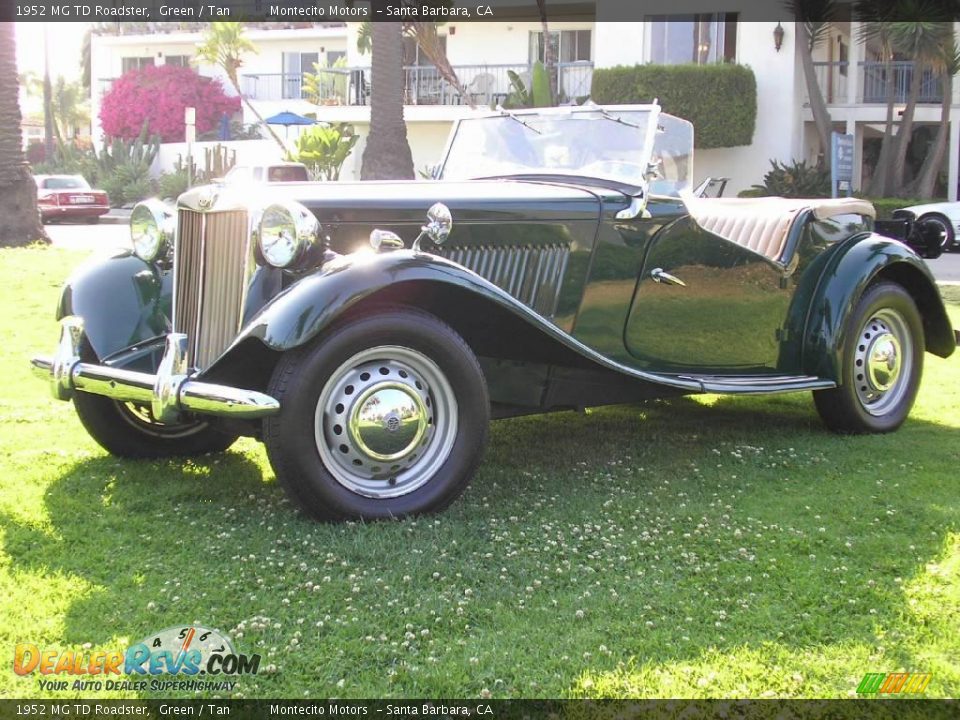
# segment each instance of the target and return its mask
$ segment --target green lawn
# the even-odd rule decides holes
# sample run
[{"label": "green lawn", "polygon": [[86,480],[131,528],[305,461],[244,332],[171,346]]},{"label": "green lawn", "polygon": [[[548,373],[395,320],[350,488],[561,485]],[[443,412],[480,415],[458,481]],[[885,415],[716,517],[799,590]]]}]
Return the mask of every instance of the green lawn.
[{"label": "green lawn", "polygon": [[[35,675],[21,679],[11,671],[17,641],[64,649],[119,649],[155,630],[195,621],[230,633],[241,652],[263,654],[260,675],[241,679],[236,697],[342,696],[642,697],[851,697],[864,673],[903,670],[933,673],[927,696],[960,696],[960,356],[946,361],[928,355],[924,386],[911,420],[895,435],[851,438],[832,436],[821,427],[808,395],[752,399],[709,397],[496,422],[486,460],[467,495],[441,516],[401,522],[326,526],[303,520],[283,497],[258,443],[242,440],[227,454],[184,462],[130,462],[109,457],[85,435],[69,405],[52,400],[46,387],[27,372],[30,353],[51,351],[57,332],[52,316],[60,282],[83,255],[53,250],[0,250],[0,424],[0,647],[4,652],[0,696],[43,697]],[[953,287],[952,318],[960,326],[960,293]]]}]

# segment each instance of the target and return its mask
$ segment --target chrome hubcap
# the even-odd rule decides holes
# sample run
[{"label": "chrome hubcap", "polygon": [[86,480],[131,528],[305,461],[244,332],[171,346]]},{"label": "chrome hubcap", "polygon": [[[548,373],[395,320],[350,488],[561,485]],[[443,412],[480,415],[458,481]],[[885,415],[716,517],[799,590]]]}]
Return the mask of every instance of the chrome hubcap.
[{"label": "chrome hubcap", "polygon": [[437,365],[426,356],[412,349],[396,346],[383,346],[365,350],[349,359],[334,372],[326,384],[317,403],[315,429],[317,447],[325,467],[342,486],[358,494],[375,498],[397,497],[414,491],[427,483],[447,459],[457,435],[457,403],[451,386]]},{"label": "chrome hubcap", "polygon": [[360,451],[370,458],[386,462],[404,460],[421,441],[428,427],[428,411],[421,396],[402,383],[387,382],[373,386],[364,392],[354,404],[348,427],[350,438]]},{"label": "chrome hubcap", "polygon": [[895,336],[890,333],[881,333],[871,344],[867,352],[867,381],[874,389],[885,392],[890,389],[899,377],[901,366],[900,346]]},{"label": "chrome hubcap", "polygon": [[878,312],[865,323],[858,337],[854,361],[854,379],[858,399],[866,411],[875,416],[883,415],[901,400],[907,388],[905,380],[909,375],[912,362],[912,341],[905,321],[899,313],[889,308]]}]

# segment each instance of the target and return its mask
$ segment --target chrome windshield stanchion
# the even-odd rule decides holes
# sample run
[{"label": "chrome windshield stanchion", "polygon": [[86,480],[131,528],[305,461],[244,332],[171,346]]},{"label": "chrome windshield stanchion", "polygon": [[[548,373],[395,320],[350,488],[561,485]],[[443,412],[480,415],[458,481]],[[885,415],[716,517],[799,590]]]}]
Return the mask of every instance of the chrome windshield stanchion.
[{"label": "chrome windshield stanchion", "polygon": [[178,420],[180,415],[180,405],[179,398],[181,385],[188,379],[188,337],[181,333],[171,333],[166,336],[165,350],[157,371],[153,389],[153,398],[151,402],[152,413],[157,422],[172,423]]},{"label": "chrome windshield stanchion", "polygon": [[80,362],[79,352],[83,334],[83,321],[80,317],[70,316],[62,321],[60,339],[52,362],[51,373],[52,383],[51,387],[54,398],[61,400],[68,400],[72,397],[73,389],[72,373],[74,369]]}]

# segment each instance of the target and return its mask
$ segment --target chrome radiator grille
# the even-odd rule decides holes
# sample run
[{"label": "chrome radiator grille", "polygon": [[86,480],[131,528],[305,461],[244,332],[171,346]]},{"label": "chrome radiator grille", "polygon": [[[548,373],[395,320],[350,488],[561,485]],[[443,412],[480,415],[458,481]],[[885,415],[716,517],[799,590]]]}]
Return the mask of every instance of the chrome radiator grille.
[{"label": "chrome radiator grille", "polygon": [[548,317],[555,313],[560,289],[569,257],[569,247],[563,243],[537,246],[476,246],[440,247],[434,252],[475,272],[541,314]]},{"label": "chrome radiator grille", "polygon": [[226,348],[239,331],[246,271],[248,230],[246,213],[242,211],[202,213],[181,209],[178,214],[178,229],[174,268],[174,331],[187,334],[189,341],[189,359],[192,366],[202,369],[209,366]]}]

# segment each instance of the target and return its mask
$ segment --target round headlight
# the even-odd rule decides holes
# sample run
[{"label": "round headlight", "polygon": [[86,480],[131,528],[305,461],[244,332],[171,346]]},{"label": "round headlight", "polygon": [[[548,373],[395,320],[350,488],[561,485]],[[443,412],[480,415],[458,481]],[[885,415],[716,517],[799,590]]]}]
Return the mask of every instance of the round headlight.
[{"label": "round headlight", "polygon": [[317,219],[309,210],[298,203],[290,202],[270,205],[263,211],[259,225],[259,241],[260,251],[265,261],[271,265],[280,268],[288,267],[298,259],[306,247],[317,241],[320,228]]},{"label": "round headlight", "polygon": [[146,262],[153,262],[164,252],[168,245],[172,232],[172,214],[163,203],[157,200],[147,200],[136,205],[131,212],[130,230],[132,243],[135,254]]}]

